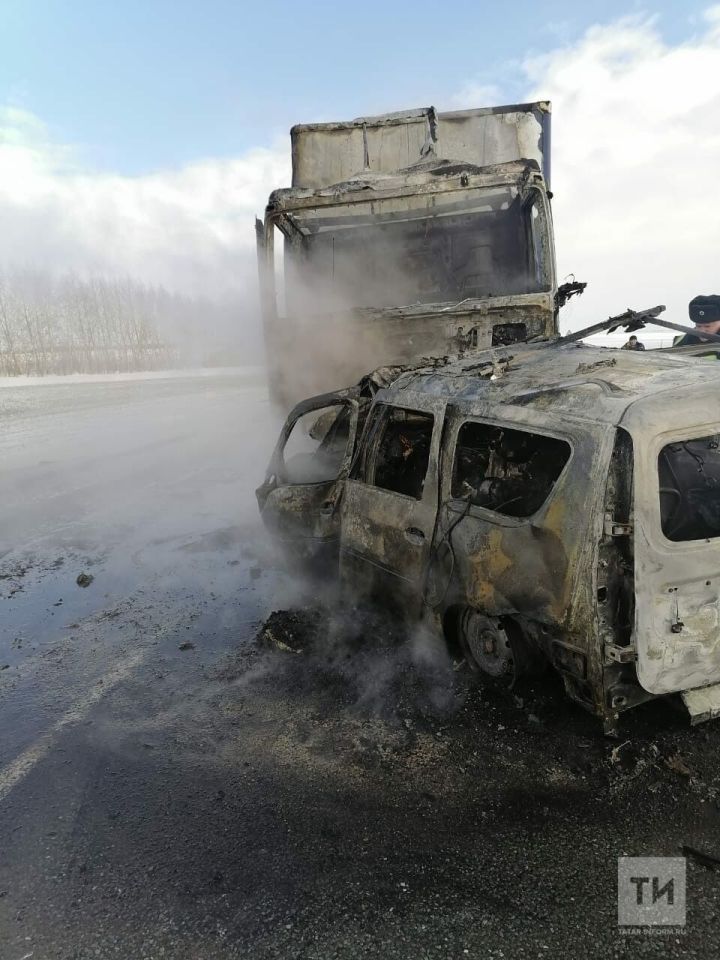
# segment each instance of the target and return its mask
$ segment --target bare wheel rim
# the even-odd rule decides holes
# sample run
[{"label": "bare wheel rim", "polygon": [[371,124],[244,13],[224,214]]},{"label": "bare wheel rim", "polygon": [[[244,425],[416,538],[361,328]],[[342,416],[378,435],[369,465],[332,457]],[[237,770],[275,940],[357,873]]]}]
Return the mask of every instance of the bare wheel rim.
[{"label": "bare wheel rim", "polygon": [[495,678],[504,680],[511,685],[514,680],[515,668],[513,653],[506,631],[493,620],[474,610],[469,610],[462,616],[461,627],[463,645],[467,657],[474,668]]}]

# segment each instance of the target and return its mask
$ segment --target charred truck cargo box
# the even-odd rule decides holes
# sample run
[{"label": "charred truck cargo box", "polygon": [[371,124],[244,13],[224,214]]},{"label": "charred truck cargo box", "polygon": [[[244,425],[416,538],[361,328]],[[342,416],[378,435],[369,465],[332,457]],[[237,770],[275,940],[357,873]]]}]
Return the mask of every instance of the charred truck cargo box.
[{"label": "charred truck cargo box", "polygon": [[381,369],[352,388],[304,401],[289,416],[258,497],[265,524],[293,555],[328,564],[340,581],[344,598],[372,598],[410,620],[423,618],[462,646],[472,667],[507,679],[550,666],[561,674],[568,694],[614,729],[622,712],[660,694],[681,693],[694,723],[720,714],[720,389],[715,365],[704,355],[718,352],[718,344],[637,353],[584,346],[574,336],[529,344],[513,344],[462,357]]},{"label": "charred truck cargo box", "polygon": [[[261,294],[268,367],[273,394],[286,406],[304,396],[351,382],[380,364],[402,364],[424,357],[463,353],[552,334],[557,328],[555,252],[549,194],[550,104],[542,102],[444,113],[429,108],[342,123],[299,125],[292,129],[293,187],[272,192],[263,220],[256,223]],[[282,255],[274,244],[282,236]]]}]

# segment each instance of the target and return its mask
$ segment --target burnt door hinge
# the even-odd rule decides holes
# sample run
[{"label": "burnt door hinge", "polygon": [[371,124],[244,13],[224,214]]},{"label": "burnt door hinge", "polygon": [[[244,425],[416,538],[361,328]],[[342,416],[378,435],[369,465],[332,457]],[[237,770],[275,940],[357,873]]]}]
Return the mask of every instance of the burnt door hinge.
[{"label": "burnt door hinge", "polygon": [[604,532],[605,536],[612,537],[630,536],[633,531],[633,524],[628,522],[627,523],[614,521],[611,515],[606,514],[604,522]]},{"label": "burnt door hinge", "polygon": [[636,649],[634,645],[621,646],[610,643],[605,643],[605,652],[606,662],[627,663],[636,661],[637,657]]}]

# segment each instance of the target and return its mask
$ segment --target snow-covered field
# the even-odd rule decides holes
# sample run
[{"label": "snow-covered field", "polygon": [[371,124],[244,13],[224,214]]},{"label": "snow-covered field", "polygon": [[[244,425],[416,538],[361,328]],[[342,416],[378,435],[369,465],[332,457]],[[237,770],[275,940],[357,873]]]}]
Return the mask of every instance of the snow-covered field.
[{"label": "snow-covered field", "polygon": [[0,377],[0,389],[5,388],[11,389],[23,386],[80,385],[85,384],[115,382],[131,382],[144,380],[191,379],[202,377],[213,379],[225,376],[238,377],[246,377],[252,379],[263,379],[263,368],[256,366],[243,367],[178,369],[116,373],[82,374],[38,376]]}]

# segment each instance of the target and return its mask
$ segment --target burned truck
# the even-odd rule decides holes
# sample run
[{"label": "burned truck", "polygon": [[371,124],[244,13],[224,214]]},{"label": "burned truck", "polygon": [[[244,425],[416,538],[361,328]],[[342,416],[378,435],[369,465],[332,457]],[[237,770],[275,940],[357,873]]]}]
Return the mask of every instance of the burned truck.
[{"label": "burned truck", "polygon": [[[299,403],[285,424],[257,500],[267,529],[290,551],[309,560],[323,560],[340,582],[344,604],[370,599],[406,619],[423,619],[461,646],[472,666],[496,677],[511,679],[551,667],[561,674],[568,695],[602,719],[607,732],[614,732],[620,713],[657,696],[681,693],[694,723],[720,714],[720,389],[716,362],[720,343],[642,353],[584,345],[577,335],[538,342],[500,346],[468,356],[381,370],[353,387]],[[633,315],[636,327],[660,309]]]},{"label": "burned truck", "polygon": [[[269,377],[273,396],[287,408],[302,397],[358,380],[363,373],[382,364],[403,364],[422,357],[455,354],[551,334],[557,330],[556,273],[550,198],[550,104],[536,103],[440,113],[431,108],[337,123],[296,125],[292,131],[292,187],[272,192],[263,219],[256,221],[260,290]],[[282,237],[282,253],[275,248],[277,237]]]}]

